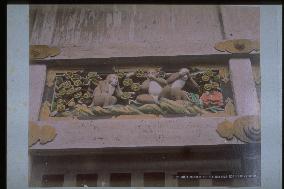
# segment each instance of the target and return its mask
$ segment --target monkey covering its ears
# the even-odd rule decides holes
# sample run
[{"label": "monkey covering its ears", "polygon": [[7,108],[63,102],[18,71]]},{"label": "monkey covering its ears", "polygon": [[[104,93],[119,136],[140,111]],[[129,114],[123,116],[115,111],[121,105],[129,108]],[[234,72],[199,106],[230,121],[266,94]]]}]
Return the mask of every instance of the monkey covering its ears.
[{"label": "monkey covering its ears", "polygon": [[116,104],[117,100],[117,99],[114,95],[113,97],[114,94],[118,97],[122,95],[122,91],[119,86],[118,77],[116,74],[109,74],[106,78],[105,80],[99,82],[93,93],[93,100],[90,106],[89,107],[95,106],[99,106],[104,107]]}]

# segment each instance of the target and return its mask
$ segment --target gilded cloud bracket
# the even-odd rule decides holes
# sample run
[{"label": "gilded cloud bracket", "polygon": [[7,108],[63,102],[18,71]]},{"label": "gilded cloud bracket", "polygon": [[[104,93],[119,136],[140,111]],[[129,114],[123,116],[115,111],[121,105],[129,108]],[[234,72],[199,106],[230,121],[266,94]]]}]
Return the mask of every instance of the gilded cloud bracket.
[{"label": "gilded cloud bracket", "polygon": [[50,57],[54,57],[60,54],[61,52],[61,50],[59,48],[55,47],[50,47],[46,45],[30,45],[30,52],[29,50],[30,55],[30,59],[44,59]]},{"label": "gilded cloud bracket", "polygon": [[253,51],[259,51],[260,49],[260,45],[258,41],[256,41],[245,39],[237,39],[233,40],[229,40],[220,42],[215,44],[214,48],[219,51],[224,52],[228,52],[233,54],[240,53],[250,53]]},{"label": "gilded cloud bracket", "polygon": [[225,139],[230,140],[235,137],[240,140],[247,143],[260,143],[261,139],[261,130],[259,116],[243,116],[233,121],[235,122],[231,122],[227,120],[224,121],[219,124],[216,130],[219,135],[223,138],[227,138]]},{"label": "gilded cloud bracket", "polygon": [[53,141],[57,134],[55,128],[49,125],[40,126],[33,122],[30,122],[29,125],[29,136],[28,140],[29,146],[30,147],[38,142],[41,144],[45,144],[49,142]]}]

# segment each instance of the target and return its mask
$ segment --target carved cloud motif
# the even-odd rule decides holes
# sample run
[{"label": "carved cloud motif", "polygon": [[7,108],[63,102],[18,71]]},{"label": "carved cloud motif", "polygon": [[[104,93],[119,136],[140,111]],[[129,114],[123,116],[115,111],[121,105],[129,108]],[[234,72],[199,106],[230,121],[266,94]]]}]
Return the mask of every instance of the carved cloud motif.
[{"label": "carved cloud motif", "polygon": [[46,58],[50,56],[51,57],[57,56],[61,52],[59,48],[54,47],[50,47],[46,45],[30,45],[30,58],[33,59],[42,59]]},{"label": "carved cloud motif", "polygon": [[233,134],[234,132],[234,128],[233,124],[229,121],[226,120],[224,121],[218,125],[218,127],[216,131],[218,132],[220,136],[229,140],[233,139],[234,135]]},{"label": "carved cloud motif", "polygon": [[51,141],[53,141],[57,134],[55,128],[49,125],[39,126],[36,124],[32,122],[30,122],[29,125],[29,138],[28,143],[29,141],[29,147],[30,147],[35,144],[36,144],[39,140],[40,144],[45,144]]},{"label": "carved cloud motif", "polygon": [[224,52],[226,51],[230,53],[249,53],[255,50],[255,51],[259,51],[259,42],[257,41],[253,41],[246,39],[237,39],[235,40],[229,40],[217,43],[215,46],[215,49],[219,51]]},{"label": "carved cloud motif", "polygon": [[233,136],[242,141],[248,143],[259,143],[261,140],[261,130],[260,125],[259,116],[244,116],[235,120],[233,123],[226,120],[219,124],[216,131],[220,136],[229,140],[233,139]]}]

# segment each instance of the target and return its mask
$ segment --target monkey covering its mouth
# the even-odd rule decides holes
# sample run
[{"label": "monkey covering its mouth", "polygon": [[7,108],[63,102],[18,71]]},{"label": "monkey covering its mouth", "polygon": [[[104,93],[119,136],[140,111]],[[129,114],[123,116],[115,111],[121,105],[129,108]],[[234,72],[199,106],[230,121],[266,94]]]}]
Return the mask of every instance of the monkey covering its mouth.
[{"label": "monkey covering its mouth", "polygon": [[137,95],[136,101],[140,103],[146,104],[150,104],[159,103],[158,98],[163,88],[167,83],[165,79],[159,78],[158,79],[159,72],[155,69],[149,69],[147,73],[147,79],[143,82],[141,86],[141,90],[146,92],[148,94],[142,94],[138,96]]}]

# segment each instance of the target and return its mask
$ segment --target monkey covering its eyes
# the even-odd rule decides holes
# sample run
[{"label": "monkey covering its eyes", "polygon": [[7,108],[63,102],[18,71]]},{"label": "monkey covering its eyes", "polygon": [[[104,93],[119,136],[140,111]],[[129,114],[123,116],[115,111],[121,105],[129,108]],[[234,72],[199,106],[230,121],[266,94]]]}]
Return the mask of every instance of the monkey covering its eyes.
[{"label": "monkey covering its eyes", "polygon": [[167,80],[168,85],[165,87],[164,87],[159,96],[159,100],[161,98],[167,98],[171,100],[188,100],[187,93],[186,91],[182,90],[188,80],[195,86],[193,87],[199,88],[199,86],[193,79],[190,75],[189,71],[187,68],[183,68],[179,70],[181,71],[171,74],[170,76]]}]

